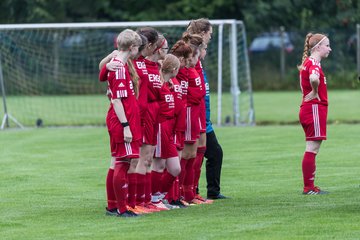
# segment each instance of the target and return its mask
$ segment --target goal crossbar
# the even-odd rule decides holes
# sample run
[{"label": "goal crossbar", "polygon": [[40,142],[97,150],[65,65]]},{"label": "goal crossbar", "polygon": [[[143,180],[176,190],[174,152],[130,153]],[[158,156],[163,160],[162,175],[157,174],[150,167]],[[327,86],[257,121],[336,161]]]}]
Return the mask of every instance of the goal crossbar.
[{"label": "goal crossbar", "polygon": [[[189,23],[189,21],[143,21],[141,22],[101,22],[97,23],[93,22],[75,23],[55,23],[23,24],[0,24],[0,30],[6,29],[11,30],[20,29],[18,30],[27,29],[50,29],[69,28],[67,29],[76,28],[98,28],[121,27],[142,27],[146,26],[155,27],[180,26],[187,26]],[[225,20],[209,20],[211,24],[219,25],[224,24],[237,24],[242,23],[242,21],[231,19],[227,19]]]}]

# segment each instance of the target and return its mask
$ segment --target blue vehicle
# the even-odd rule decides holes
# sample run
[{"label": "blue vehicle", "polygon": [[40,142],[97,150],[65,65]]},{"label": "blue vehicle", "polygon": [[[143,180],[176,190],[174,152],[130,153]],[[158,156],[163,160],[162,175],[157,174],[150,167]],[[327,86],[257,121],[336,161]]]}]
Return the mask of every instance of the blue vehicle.
[{"label": "blue vehicle", "polygon": [[[273,32],[269,33],[264,33],[254,39],[251,43],[250,48],[249,46],[249,51],[254,53],[257,52],[265,52],[272,49],[281,49],[282,42],[281,41],[281,33],[279,32]],[[294,49],[294,47],[290,40],[289,34],[285,32],[283,35],[284,47],[286,52],[291,53]]]}]

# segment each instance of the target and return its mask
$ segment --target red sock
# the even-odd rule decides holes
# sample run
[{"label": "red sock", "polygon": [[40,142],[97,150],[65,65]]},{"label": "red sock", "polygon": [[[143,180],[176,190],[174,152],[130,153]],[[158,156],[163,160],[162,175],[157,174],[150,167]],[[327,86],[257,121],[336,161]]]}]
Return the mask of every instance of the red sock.
[{"label": "red sock", "polygon": [[146,174],[145,187],[145,203],[151,202],[151,173],[147,172]]},{"label": "red sock", "polygon": [[167,171],[162,175],[161,182],[161,190],[160,188],[161,193],[168,193],[170,190],[176,177],[175,177],[168,172]]},{"label": "red sock", "polygon": [[136,190],[137,186],[136,183],[137,177],[135,173],[131,173],[129,174],[128,175],[129,184],[128,191],[128,205],[133,208],[135,207],[136,201]]},{"label": "red sock", "polygon": [[161,180],[163,173],[161,172],[157,172],[152,170],[151,173],[151,191],[152,195],[153,195],[160,192],[161,186]]},{"label": "red sock", "polygon": [[179,177],[177,177],[174,182],[173,189],[173,199],[176,200],[180,199],[180,192],[179,181]]},{"label": "red sock", "polygon": [[178,177],[179,179],[179,183],[181,187],[183,185],[186,173],[186,167],[188,160],[186,160],[182,158],[181,159],[180,163],[181,169],[181,171]]},{"label": "red sock", "polygon": [[[175,199],[173,198],[174,188],[174,184],[172,184],[170,188],[166,194],[164,198],[165,199],[169,201],[167,202],[170,202]],[[163,173],[163,178],[164,176],[167,172],[167,171],[166,167]]]},{"label": "red sock", "polygon": [[108,171],[108,173],[106,179],[106,183],[107,201],[107,207],[108,209],[112,209],[117,208],[116,203],[116,198],[114,190],[113,179],[114,173],[114,169],[109,168]]},{"label": "red sock", "polygon": [[305,152],[302,163],[302,170],[303,174],[304,188],[314,189],[314,183],[316,167],[315,160],[316,154],[312,152]]},{"label": "red sock", "polygon": [[198,147],[197,151],[197,155],[195,159],[194,166],[194,187],[193,191],[195,196],[198,192],[198,189],[199,181],[201,173],[201,169],[205,152],[206,150],[206,146],[202,146],[204,147]]},{"label": "red sock", "polygon": [[189,202],[193,200],[194,198],[193,188],[194,178],[194,164],[195,158],[191,158],[187,160],[188,162],[186,166],[186,175],[185,175],[183,187],[184,195],[185,200]]},{"label": "red sock", "polygon": [[137,185],[136,192],[137,192],[136,197],[136,205],[143,205],[145,202],[145,187],[146,175],[142,174],[136,173],[137,180],[136,185]]},{"label": "red sock", "polygon": [[128,179],[127,172],[129,168],[129,163],[127,162],[116,162],[115,165],[113,181],[114,190],[117,202],[117,207],[120,213],[124,213],[127,209],[127,205],[128,185]]},{"label": "red sock", "polygon": [[174,198],[174,193],[175,181],[174,181],[171,186],[169,190],[165,196],[165,199],[168,200],[169,203],[173,201],[173,200],[177,200]]}]

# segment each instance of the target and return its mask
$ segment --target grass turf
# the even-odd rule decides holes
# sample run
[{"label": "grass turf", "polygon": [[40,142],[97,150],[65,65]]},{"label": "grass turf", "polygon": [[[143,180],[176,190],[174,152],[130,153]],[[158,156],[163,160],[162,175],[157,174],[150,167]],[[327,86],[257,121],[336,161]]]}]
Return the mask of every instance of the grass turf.
[{"label": "grass turf", "polygon": [[[104,125],[109,102],[105,96],[101,95],[79,95],[75,96],[11,96],[7,97],[7,102],[8,112],[21,123],[27,126],[35,126],[36,119],[41,118],[45,126],[82,125]],[[284,91],[282,92],[255,92],[254,97],[255,119],[257,124],[293,124],[298,122],[298,112],[301,99],[301,95],[299,91]],[[352,123],[360,123],[360,110],[358,102],[360,98],[360,92],[357,90],[338,90],[329,92],[329,122]],[[228,93],[224,93],[222,100],[222,124],[228,115],[233,122],[232,105],[232,98]],[[246,93],[240,94],[240,119],[247,119],[249,102]],[[216,94],[212,94],[211,99],[211,112],[212,120],[216,125],[217,121],[217,98]],[[11,126],[14,126],[14,122],[10,121]]]},{"label": "grass turf", "polygon": [[[332,194],[319,196],[305,196],[301,194],[302,187],[301,164],[304,147],[303,133],[300,126],[269,126],[241,128],[217,128],[216,132],[224,151],[224,159],[222,175],[222,193],[232,198],[218,201],[211,205],[194,206],[187,209],[180,209],[143,216],[135,219],[124,219],[105,216],[104,209],[106,204],[105,189],[105,177],[109,162],[108,136],[105,128],[54,128],[18,130],[9,130],[0,132],[0,233],[1,239],[177,239],[357,239],[360,234],[359,222],[360,217],[358,165],[360,143],[358,139],[359,125],[345,125],[333,124],[328,127],[328,141],[325,141],[317,158],[317,178],[316,183]],[[205,190],[204,168],[201,180],[201,191]]]}]

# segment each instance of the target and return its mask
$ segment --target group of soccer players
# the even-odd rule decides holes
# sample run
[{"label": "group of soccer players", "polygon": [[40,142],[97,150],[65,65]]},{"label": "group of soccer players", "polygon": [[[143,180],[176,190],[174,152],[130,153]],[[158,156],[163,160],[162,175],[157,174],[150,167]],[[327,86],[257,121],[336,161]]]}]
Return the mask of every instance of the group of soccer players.
[{"label": "group of soccer players", "polygon": [[205,98],[206,90],[204,74],[201,63],[206,55],[207,45],[211,38],[212,28],[209,20],[203,18],[191,21],[182,36],[170,49],[166,37],[153,28],[149,27],[140,28],[135,31],[128,29],[121,32],[116,39],[117,49],[102,60],[99,65],[100,69],[99,80],[108,82],[108,94],[110,105],[106,119],[107,126],[110,138],[110,145],[112,158],[106,181],[107,203],[106,214],[122,217],[132,217],[144,214],[177,208],[182,208],[197,204],[210,204],[212,200],[202,198],[198,192],[198,186],[204,154],[206,149],[206,117]]}]

